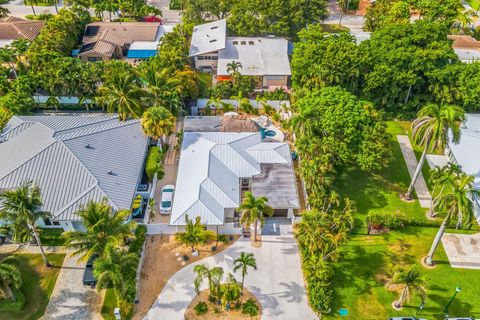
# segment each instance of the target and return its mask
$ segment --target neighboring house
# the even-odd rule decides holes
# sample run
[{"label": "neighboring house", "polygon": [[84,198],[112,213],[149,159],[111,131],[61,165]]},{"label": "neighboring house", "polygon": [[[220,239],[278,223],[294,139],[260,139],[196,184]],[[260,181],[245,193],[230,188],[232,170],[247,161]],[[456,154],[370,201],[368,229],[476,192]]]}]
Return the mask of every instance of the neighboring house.
[{"label": "neighboring house", "polygon": [[454,41],[452,46],[455,52],[461,61],[465,63],[469,63],[474,62],[480,60],[480,41],[478,41],[472,37],[467,35],[448,35],[449,40],[450,39]]},{"label": "neighboring house", "polygon": [[[268,197],[268,204],[273,207],[275,216],[293,217],[293,209],[299,209],[299,203],[289,145],[285,143],[262,142],[260,131],[256,131],[254,126],[244,126],[251,132],[225,132],[225,126],[211,125],[216,121],[210,122],[208,117],[193,117],[194,125],[189,124],[191,117],[186,117],[181,151],[176,186],[176,190],[170,222],[170,226],[184,226],[186,222],[186,215],[193,219],[197,217],[211,229],[218,228],[220,233],[239,233],[242,229],[240,222],[240,213],[236,210],[241,204],[244,193],[250,191],[257,197],[264,196]],[[200,131],[194,132],[187,130],[193,128]],[[231,130],[242,129],[241,125]],[[215,120],[221,117],[210,117]]]},{"label": "neighboring house", "polygon": [[87,25],[84,34],[82,47],[78,50],[74,51],[73,54],[79,57],[83,60],[94,61],[116,59],[126,58],[135,60],[148,58],[156,55],[159,42],[164,33],[172,31],[173,26],[164,26],[159,23],[147,22],[97,22]]},{"label": "neighboring house", "polygon": [[[480,190],[480,114],[467,114],[466,120],[461,128],[461,138],[459,144],[449,143],[449,144],[445,152],[449,159],[451,161],[461,166],[463,172],[464,172],[475,177],[475,187]],[[478,222],[480,223],[480,199],[477,199],[475,213]]]},{"label": "neighboring house", "polygon": [[21,19],[16,17],[11,16],[2,20],[0,18],[0,48],[4,47],[9,44],[18,39],[26,39],[32,41],[37,37],[41,30],[44,24],[43,21]]},{"label": "neighboring house", "polygon": [[25,181],[31,180],[41,188],[44,210],[52,213],[52,218],[38,223],[42,226],[54,226],[61,227],[65,230],[81,230],[83,227],[76,212],[89,201],[100,201],[105,198],[115,210],[130,209],[133,200],[138,194],[148,199],[151,187],[145,179],[144,166],[149,139],[143,134],[139,120],[118,121],[118,117],[114,115],[74,115],[70,116],[13,116],[0,136],[0,190],[15,188]]},{"label": "neighboring house", "polygon": [[257,89],[262,89],[273,90],[277,88],[287,88],[288,82],[291,72],[288,54],[289,50],[289,45],[287,40],[283,38],[271,37],[227,37],[226,19],[208,23],[194,27],[189,54],[194,60],[195,68],[200,70],[213,71],[217,81],[227,80],[231,78],[228,69],[228,64],[234,61],[241,63],[242,67],[239,71],[242,75],[253,76],[256,78],[256,85]]}]

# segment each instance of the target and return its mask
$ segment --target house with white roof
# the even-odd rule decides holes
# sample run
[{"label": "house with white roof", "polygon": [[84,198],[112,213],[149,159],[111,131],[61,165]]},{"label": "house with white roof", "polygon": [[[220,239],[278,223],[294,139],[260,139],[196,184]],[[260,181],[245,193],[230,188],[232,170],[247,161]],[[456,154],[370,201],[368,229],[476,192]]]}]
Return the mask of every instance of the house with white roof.
[{"label": "house with white roof", "polygon": [[[274,216],[293,217],[293,209],[299,209],[299,203],[289,145],[285,143],[275,142],[262,142],[261,132],[229,132],[221,131],[221,126],[214,125],[210,127],[209,117],[186,117],[185,122],[185,129],[181,149],[174,201],[169,225],[178,227],[186,225],[186,216],[192,219],[198,217],[210,228],[218,228],[220,233],[240,233],[242,229],[240,222],[240,213],[236,210],[241,204],[244,193],[250,191],[255,197],[266,196],[269,204],[274,209]],[[203,119],[205,127],[202,127],[199,121]],[[199,131],[188,131],[189,127]],[[188,125],[191,119],[193,125]]]},{"label": "house with white roof", "polygon": [[227,37],[227,29],[226,20],[223,19],[194,27],[192,37],[189,54],[193,58],[195,69],[213,71],[217,81],[230,80],[230,74],[228,70],[228,64],[235,61],[241,63],[241,69],[239,70],[242,75],[253,76],[256,78],[257,89],[273,90],[277,88],[287,88],[288,83],[288,79],[291,74],[290,64],[288,54],[288,42],[285,38],[271,37]]},{"label": "house with white roof", "polygon": [[39,226],[50,227],[60,227],[66,230],[81,230],[83,226],[76,212],[89,201],[101,201],[105,198],[114,210],[130,209],[134,198],[140,196],[147,200],[154,186],[145,179],[144,166],[149,140],[143,133],[139,120],[130,120],[119,123],[117,115],[91,115],[51,116],[43,115],[41,116],[13,116],[0,136],[0,190],[16,188],[25,181],[32,181],[40,187],[43,201],[43,210],[51,213],[51,218],[44,221],[39,221]]},{"label": "house with white roof", "polygon": [[[461,127],[461,136],[459,144],[449,143],[445,152],[449,159],[451,161],[461,166],[463,172],[464,172],[475,177],[475,187],[480,190],[480,114],[467,114],[466,120]],[[475,213],[478,222],[480,223],[480,203],[477,198],[477,203]]]}]

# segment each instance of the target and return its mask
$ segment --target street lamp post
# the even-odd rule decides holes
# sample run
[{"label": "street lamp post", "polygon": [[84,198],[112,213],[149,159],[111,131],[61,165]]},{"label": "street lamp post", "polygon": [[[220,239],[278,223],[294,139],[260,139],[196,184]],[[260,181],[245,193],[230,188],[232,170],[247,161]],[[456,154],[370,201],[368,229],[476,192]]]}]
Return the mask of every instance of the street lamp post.
[{"label": "street lamp post", "polygon": [[456,287],[455,292],[450,300],[446,306],[444,310],[445,316],[446,317],[448,317],[448,309],[458,293],[461,292],[461,287]]}]

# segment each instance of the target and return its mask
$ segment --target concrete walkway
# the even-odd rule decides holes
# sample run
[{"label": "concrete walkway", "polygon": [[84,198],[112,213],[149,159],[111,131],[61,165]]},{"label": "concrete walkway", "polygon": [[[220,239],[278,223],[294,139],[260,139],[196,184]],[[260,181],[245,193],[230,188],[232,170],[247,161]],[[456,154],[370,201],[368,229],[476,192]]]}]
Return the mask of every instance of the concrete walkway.
[{"label": "concrete walkway", "polygon": [[[226,275],[232,271],[233,261],[243,252],[254,252],[258,268],[256,271],[249,271],[245,281],[246,288],[256,296],[262,305],[262,320],[291,320],[296,319],[307,320],[318,319],[308,304],[300,264],[300,259],[297,244],[291,232],[287,235],[273,236],[262,236],[262,247],[253,249],[248,239],[241,238],[225,250],[213,256],[209,257],[187,266],[178,271],[169,281],[144,319],[151,320],[158,319],[183,320],[186,309],[196,294],[193,284],[194,275],[193,267],[198,264],[223,267]],[[240,275],[236,274],[237,281],[241,279]],[[208,288],[206,282],[202,289]]]},{"label": "concrete walkway", "polygon": [[455,268],[480,269],[480,233],[467,235],[468,234],[453,234],[445,233],[442,238],[442,242],[451,266]]},{"label": "concrete walkway", "polygon": [[46,320],[68,320],[103,319],[99,314],[102,302],[102,296],[96,290],[89,287],[83,286],[82,281],[85,263],[77,263],[77,258],[69,256],[68,252],[61,270],[44,315],[41,319]]},{"label": "concrete walkway", "polygon": [[[39,254],[41,253],[39,248],[37,245],[23,244],[3,244],[5,245],[0,245],[0,253],[4,253],[11,254],[16,253]],[[43,246],[44,252],[48,254],[49,253],[64,253],[65,251],[65,247],[61,246]]]},{"label": "concrete walkway", "polygon": [[[413,176],[418,164],[413,148],[407,135],[397,135],[397,139],[400,145],[402,153],[404,157],[410,176],[410,177],[414,177]],[[424,178],[421,171],[414,186],[417,197],[422,208],[430,208],[431,197],[427,186]]]}]

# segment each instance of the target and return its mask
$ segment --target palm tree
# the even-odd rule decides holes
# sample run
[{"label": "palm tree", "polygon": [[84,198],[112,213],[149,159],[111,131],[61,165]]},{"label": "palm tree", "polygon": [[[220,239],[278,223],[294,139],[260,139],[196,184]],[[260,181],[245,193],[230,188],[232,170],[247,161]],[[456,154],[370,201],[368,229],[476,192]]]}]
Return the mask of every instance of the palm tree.
[{"label": "palm tree", "polygon": [[465,118],[465,112],[461,107],[450,105],[427,104],[418,113],[418,117],[412,122],[412,136],[414,143],[418,146],[423,147],[423,152],[414,174],[412,180],[408,189],[404,196],[407,199],[411,199],[413,188],[423,166],[427,152],[440,148],[444,149],[449,139],[449,132],[452,132],[452,143],[458,143],[460,139],[460,126]]},{"label": "palm tree", "polygon": [[244,282],[245,278],[248,273],[248,268],[250,267],[254,269],[255,270],[257,270],[256,259],[255,261],[254,255],[253,253],[249,253],[241,252],[240,257],[234,260],[234,266],[233,271],[236,272],[241,269],[242,279],[241,285],[242,291],[242,296],[243,294]]},{"label": "palm tree", "polygon": [[242,68],[242,66],[241,62],[237,61],[233,61],[229,63],[227,63],[227,71],[234,79],[236,76]]},{"label": "palm tree", "polygon": [[8,9],[1,6],[0,7],[0,18],[5,18],[9,16],[10,15],[10,11]]},{"label": "palm tree", "polygon": [[258,241],[257,240],[257,235],[258,223],[259,221],[262,228],[265,220],[265,215],[271,216],[273,213],[273,209],[267,205],[268,198],[264,197],[255,198],[251,192],[246,192],[245,197],[239,209],[242,214],[240,222],[246,225],[248,229],[254,223],[254,242]]},{"label": "palm tree", "polygon": [[113,74],[110,80],[103,84],[98,90],[101,96],[101,100],[107,105],[107,110],[110,112],[118,112],[120,120],[124,121],[129,117],[133,117],[137,118],[140,116],[142,108],[142,98],[145,94],[140,88],[134,75],[121,72]]},{"label": "palm tree", "polygon": [[25,181],[16,189],[4,191],[0,193],[0,219],[4,220],[9,224],[29,230],[34,237],[39,247],[43,259],[46,266],[51,267],[44,252],[36,226],[36,222],[40,219],[45,219],[50,217],[50,213],[41,210],[43,204],[42,201],[40,188],[31,181]]},{"label": "palm tree", "polygon": [[220,285],[219,288],[219,295],[223,306],[227,306],[227,308],[230,308],[230,303],[234,301],[239,301],[240,297],[242,294],[242,289],[239,284],[236,280],[234,276],[230,273],[229,275],[228,273],[228,278],[227,282]]},{"label": "palm tree", "polygon": [[96,287],[98,291],[111,286],[114,290],[118,301],[120,301],[125,292],[125,274],[135,272],[138,264],[138,256],[134,253],[128,253],[109,244],[105,249],[103,257],[98,259],[94,263],[94,267],[93,272],[94,276],[97,281]]},{"label": "palm tree", "polygon": [[222,110],[221,102],[222,104],[222,102],[220,97],[211,96],[207,103],[208,107],[209,106],[213,105],[215,108],[215,114],[216,116],[221,108]]},{"label": "palm tree", "polygon": [[0,262],[0,282],[2,285],[0,288],[0,292],[3,292],[4,295],[9,297],[12,301],[16,302],[16,297],[14,293],[11,288],[12,286],[19,290],[22,283],[22,279],[21,274],[19,270],[16,266],[11,263],[14,259],[13,260],[14,256],[9,256]]},{"label": "palm tree", "polygon": [[17,78],[17,74],[14,61],[15,59],[15,55],[14,50],[13,50],[8,46],[7,46],[3,48],[0,48],[0,64],[5,63],[9,65],[11,70],[16,78]]},{"label": "palm tree", "polygon": [[116,247],[120,246],[124,243],[125,239],[131,239],[135,238],[134,231],[137,225],[134,221],[126,221],[130,213],[128,210],[114,212],[105,199],[101,202],[90,201],[84,206],[77,213],[84,225],[86,231],[70,231],[62,233],[65,239],[65,246],[74,250],[71,256],[81,255],[80,261],[87,261],[93,257],[102,257],[106,249],[109,245]]},{"label": "palm tree", "polygon": [[474,213],[474,202],[480,195],[480,191],[474,187],[474,177],[461,172],[453,181],[450,191],[440,196],[436,202],[436,207],[446,213],[446,215],[436,235],[425,261],[426,265],[433,265],[433,256],[447,226],[451,219],[456,218],[457,222],[456,227],[460,227],[464,222],[470,222]]},{"label": "palm tree", "polygon": [[[432,198],[430,204],[429,210],[427,214],[431,217],[433,217],[435,213],[435,203],[442,195],[445,188],[452,185],[454,179],[462,172],[461,167],[456,164],[449,162],[446,166],[442,167],[437,167],[432,170],[430,178],[430,181],[433,185]],[[440,186],[440,190],[438,194],[435,193]]]},{"label": "palm tree", "polygon": [[211,297],[218,298],[219,296],[219,290],[220,282],[223,276],[224,270],[220,267],[214,267],[210,269],[206,266],[202,264],[194,266],[194,272],[196,275],[194,281],[194,286],[197,293],[199,293],[200,288],[204,280],[207,279],[209,287]]},{"label": "palm tree", "polygon": [[49,107],[54,107],[56,111],[57,110],[58,110],[60,106],[60,104],[57,97],[55,96],[49,96],[47,100],[46,101],[46,105]]},{"label": "palm tree", "polygon": [[175,240],[185,246],[188,246],[192,248],[192,255],[194,256],[198,255],[197,246],[199,245],[203,245],[216,238],[216,233],[210,230],[205,230],[205,225],[201,223],[201,217],[195,217],[195,222],[186,215],[186,224],[184,232],[179,232],[175,234]]},{"label": "palm tree", "polygon": [[170,134],[174,130],[175,126],[175,118],[170,111],[162,107],[151,107],[146,110],[143,114],[141,121],[142,127],[145,133],[155,139],[161,139],[162,146],[166,145],[163,140],[163,136]]},{"label": "palm tree", "polygon": [[403,306],[404,302],[409,301],[412,294],[419,294],[424,302],[426,295],[425,282],[421,276],[418,266],[414,265],[407,271],[400,268],[396,269],[393,277],[387,284],[387,288],[388,288],[394,285],[399,286],[401,290],[401,292],[398,300],[394,302],[396,308],[400,308]]}]

